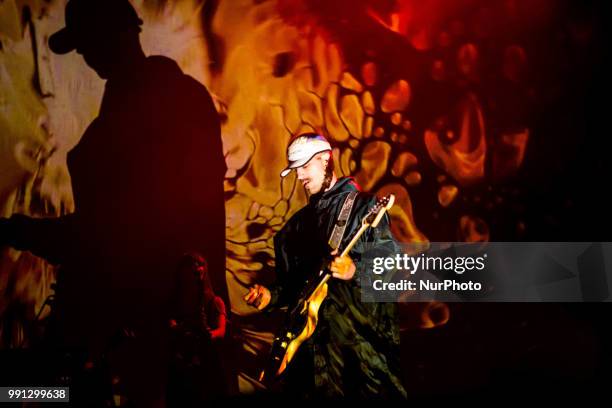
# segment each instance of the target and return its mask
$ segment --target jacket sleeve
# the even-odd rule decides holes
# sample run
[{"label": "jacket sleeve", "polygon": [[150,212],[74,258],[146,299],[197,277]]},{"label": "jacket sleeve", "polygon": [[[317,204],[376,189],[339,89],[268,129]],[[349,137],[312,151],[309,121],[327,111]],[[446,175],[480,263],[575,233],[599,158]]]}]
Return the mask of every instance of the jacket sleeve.
[{"label": "jacket sleeve", "polygon": [[9,246],[22,251],[28,251],[44,259],[53,264],[58,264],[65,261],[71,249],[70,241],[72,240],[74,227],[76,216],[72,214],[60,217],[52,218],[33,218],[20,214],[16,214],[7,219],[0,219],[0,246],[4,245]]},{"label": "jacket sleeve", "polygon": [[395,268],[391,270],[385,269],[383,273],[379,274],[374,274],[374,263],[376,259],[393,258],[402,253],[401,247],[395,239],[391,231],[389,215],[385,214],[376,228],[371,228],[366,231],[351,253],[351,255],[355,261],[357,269],[353,281],[361,290],[362,296],[371,296],[374,294],[373,287],[374,280],[381,280],[388,282],[393,280],[397,272]]},{"label": "jacket sleeve", "polygon": [[288,255],[284,250],[283,246],[284,238],[283,239],[284,231],[282,230],[274,236],[274,240],[275,262],[276,280],[269,288],[271,295],[271,300],[266,310],[273,310],[288,305],[288,300],[286,294],[286,290],[289,268],[289,262]]}]

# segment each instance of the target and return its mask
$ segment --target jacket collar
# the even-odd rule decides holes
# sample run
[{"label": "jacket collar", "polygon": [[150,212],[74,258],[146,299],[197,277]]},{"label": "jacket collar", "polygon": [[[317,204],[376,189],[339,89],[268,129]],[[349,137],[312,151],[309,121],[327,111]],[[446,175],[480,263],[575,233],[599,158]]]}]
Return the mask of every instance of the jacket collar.
[{"label": "jacket collar", "polygon": [[325,206],[329,200],[333,198],[337,195],[344,192],[359,191],[361,190],[359,186],[356,182],[353,177],[344,177],[339,179],[338,179],[336,183],[328,190],[324,192],[312,195],[309,200],[309,204],[316,206]]}]

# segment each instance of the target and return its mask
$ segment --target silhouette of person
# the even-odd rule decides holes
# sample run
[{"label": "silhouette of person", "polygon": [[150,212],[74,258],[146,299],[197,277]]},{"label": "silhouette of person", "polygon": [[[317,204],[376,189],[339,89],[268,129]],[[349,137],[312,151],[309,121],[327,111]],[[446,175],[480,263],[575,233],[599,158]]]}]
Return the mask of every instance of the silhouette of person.
[{"label": "silhouette of person", "polygon": [[179,265],[176,277],[177,282],[172,315],[170,320],[171,334],[171,351],[170,374],[167,400],[169,406],[190,406],[221,398],[229,394],[225,379],[226,375],[218,348],[223,346],[222,342],[226,333],[226,308],[222,299],[215,294],[209,279],[209,272],[206,260],[198,252],[191,252],[184,255]]},{"label": "silhouette of person", "polygon": [[94,353],[102,349],[114,330],[125,325],[135,325],[143,343],[134,354],[140,375],[144,376],[133,388],[142,388],[139,397],[152,399],[153,390],[161,389],[163,334],[174,282],[173,276],[180,258],[186,249],[198,249],[208,260],[212,271],[225,271],[225,220],[223,180],[226,169],[222,149],[219,118],[210,95],[202,85],[182,72],[175,62],[162,56],[146,57],[139,42],[141,20],[127,0],[69,0],[65,15],[66,27],[49,37],[49,46],[54,53],[63,54],[75,50],[100,77],[107,80],[98,116],[89,126],[78,144],[67,156],[76,208],[75,213],[58,218],[34,219],[19,214],[0,221],[0,244],[31,252],[61,266],[57,281],[54,339],[61,346],[86,347]]}]

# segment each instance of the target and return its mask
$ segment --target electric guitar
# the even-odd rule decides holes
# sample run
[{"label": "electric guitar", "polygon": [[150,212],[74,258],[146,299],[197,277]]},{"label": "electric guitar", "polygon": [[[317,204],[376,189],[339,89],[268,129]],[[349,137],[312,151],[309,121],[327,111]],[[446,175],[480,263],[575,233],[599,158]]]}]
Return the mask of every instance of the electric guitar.
[{"label": "electric guitar", "polygon": [[[305,286],[293,307],[288,310],[285,324],[274,339],[267,365],[260,374],[259,381],[270,385],[282,375],[300,347],[314,333],[318,320],[318,312],[322,303],[326,297],[328,288],[327,281],[333,276],[328,269],[329,262],[325,264],[316,276],[307,281]],[[347,256],[364,232],[370,227],[375,228],[379,223],[386,211],[392,207],[395,199],[393,193],[378,199],[373,208],[363,217],[360,228],[354,235],[349,243],[339,256]]]}]

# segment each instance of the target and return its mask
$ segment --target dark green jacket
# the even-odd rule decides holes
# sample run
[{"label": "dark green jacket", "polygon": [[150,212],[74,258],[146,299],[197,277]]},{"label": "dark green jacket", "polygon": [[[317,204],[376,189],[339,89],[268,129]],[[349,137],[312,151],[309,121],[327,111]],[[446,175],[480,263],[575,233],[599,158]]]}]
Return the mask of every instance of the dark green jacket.
[{"label": "dark green jacket", "polygon": [[[370,284],[372,273],[361,258],[364,252],[374,250],[391,256],[400,251],[390,231],[388,217],[384,216],[377,228],[367,230],[349,254],[358,268],[354,278],[348,281],[333,279],[329,281],[328,294],[319,312],[319,321],[315,334],[300,350],[290,369],[288,387],[299,393],[330,397],[344,396],[397,398],[406,396],[402,385],[399,361],[399,329],[396,303],[362,302],[361,286]],[[306,280],[310,275],[319,271],[322,262],[330,253],[328,241],[345,199],[350,192],[360,190],[352,178],[342,178],[329,190],[311,197],[309,204],[296,213],[276,235],[274,241],[275,246],[277,281],[271,288],[272,296],[271,307],[281,307],[290,304],[296,299]],[[360,192],[356,198],[340,248],[344,249],[361,224],[361,220],[377,200],[374,196]]]}]

